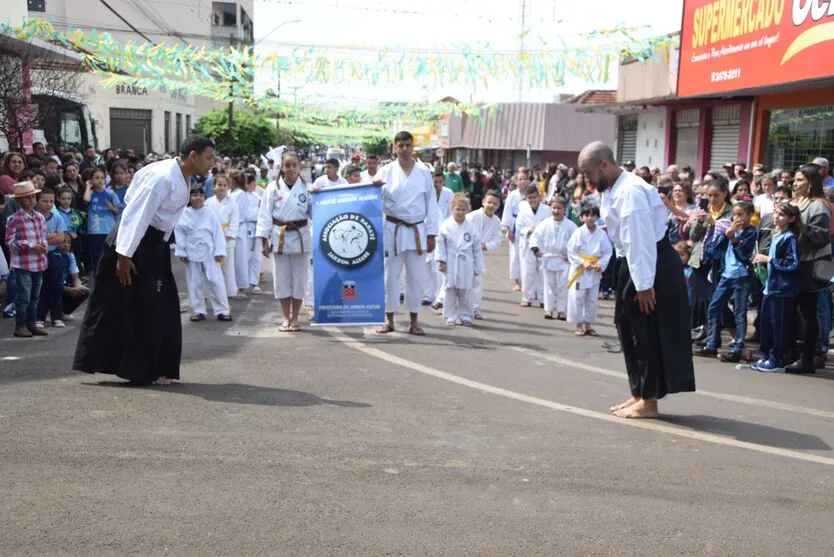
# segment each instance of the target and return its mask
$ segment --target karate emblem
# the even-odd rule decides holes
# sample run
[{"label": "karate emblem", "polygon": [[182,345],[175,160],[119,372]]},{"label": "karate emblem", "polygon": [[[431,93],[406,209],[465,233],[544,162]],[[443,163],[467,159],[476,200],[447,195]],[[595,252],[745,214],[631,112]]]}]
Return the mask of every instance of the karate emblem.
[{"label": "karate emblem", "polygon": [[307,202],[307,195],[302,193],[298,195],[298,200],[299,204],[303,204]]},{"label": "karate emblem", "polygon": [[470,242],[472,238],[470,233],[466,232],[463,237],[465,242]]},{"label": "karate emblem", "polygon": [[377,248],[378,235],[372,223],[362,215],[355,213],[345,213],[331,218],[323,228],[319,239],[322,252],[332,263],[340,267],[351,269],[358,268],[366,264],[372,257]]},{"label": "karate emblem", "polygon": [[342,286],[341,299],[345,300],[350,301],[356,300],[358,296],[356,288],[356,281],[343,281]]}]

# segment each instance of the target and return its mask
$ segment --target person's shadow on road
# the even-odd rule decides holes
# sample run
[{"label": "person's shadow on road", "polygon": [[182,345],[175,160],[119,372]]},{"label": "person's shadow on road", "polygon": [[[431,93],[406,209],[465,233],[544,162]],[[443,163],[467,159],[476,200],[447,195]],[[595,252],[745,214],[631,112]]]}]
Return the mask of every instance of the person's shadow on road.
[{"label": "person's shadow on road", "polygon": [[85,383],[85,385],[93,386],[149,390],[173,394],[195,396],[213,402],[240,404],[248,404],[268,406],[303,407],[322,405],[329,405],[347,408],[370,408],[371,404],[351,401],[323,399],[311,393],[299,391],[234,383],[213,384],[209,383],[176,383],[166,386],[149,385],[144,387],[132,385],[126,382],[108,381],[93,383]]}]

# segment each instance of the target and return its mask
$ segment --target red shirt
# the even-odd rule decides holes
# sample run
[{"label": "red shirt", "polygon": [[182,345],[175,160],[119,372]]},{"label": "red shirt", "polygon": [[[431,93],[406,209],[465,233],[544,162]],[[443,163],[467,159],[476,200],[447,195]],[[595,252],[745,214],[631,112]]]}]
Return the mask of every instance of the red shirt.
[{"label": "red shirt", "polygon": [[40,254],[34,251],[34,247],[39,244],[47,245],[47,235],[46,222],[43,216],[36,211],[27,213],[21,209],[8,218],[5,241],[10,251],[10,268],[34,272],[46,271],[48,264],[46,253]]}]

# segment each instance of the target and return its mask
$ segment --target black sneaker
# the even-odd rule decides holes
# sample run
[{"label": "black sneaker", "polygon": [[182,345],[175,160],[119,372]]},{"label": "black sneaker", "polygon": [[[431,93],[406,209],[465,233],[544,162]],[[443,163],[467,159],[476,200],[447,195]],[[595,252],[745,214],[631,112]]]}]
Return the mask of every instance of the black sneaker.
[{"label": "black sneaker", "polygon": [[801,359],[785,367],[785,373],[802,374],[815,374],[815,370],[812,363],[807,366]]},{"label": "black sneaker", "polygon": [[694,351],[694,356],[705,357],[714,357],[718,355],[718,350],[709,348],[703,347],[698,350]]},{"label": "black sneaker", "polygon": [[733,352],[726,352],[721,354],[719,358],[721,362],[728,363],[737,363],[741,361],[742,357],[741,353]]}]

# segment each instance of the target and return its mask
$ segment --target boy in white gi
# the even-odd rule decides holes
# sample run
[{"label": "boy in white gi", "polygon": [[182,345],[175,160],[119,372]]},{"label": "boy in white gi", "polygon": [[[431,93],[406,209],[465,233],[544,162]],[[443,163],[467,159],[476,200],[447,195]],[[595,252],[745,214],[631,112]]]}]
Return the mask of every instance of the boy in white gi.
[{"label": "boy in white gi", "polygon": [[[437,262],[434,254],[427,254],[426,258],[428,273],[423,299],[428,301],[433,309],[438,310],[442,308],[445,297],[444,275],[439,271]],[[451,217],[452,211],[451,204],[454,193],[451,189],[444,186],[445,182],[445,174],[441,171],[435,171],[433,175],[433,183],[437,198],[438,211],[440,213],[438,222],[442,223]]]},{"label": "boy in white gi", "polygon": [[[495,190],[490,190],[484,195],[482,208],[469,213],[466,218],[474,225],[481,241],[481,251],[484,253],[496,250],[501,244],[503,239],[501,221],[495,214],[500,204],[500,193]],[[480,311],[483,288],[483,281],[485,273],[485,264],[483,273],[476,275],[472,292],[472,303],[474,318],[480,320],[483,316]]]},{"label": "boy in white gi", "polygon": [[233,189],[229,197],[237,204],[239,213],[239,223],[235,249],[235,258],[236,284],[239,290],[243,291],[252,286],[251,294],[258,295],[262,293],[258,285],[259,280],[261,256],[256,241],[255,234],[258,218],[260,198],[256,192],[257,186],[253,181],[250,189],[245,172],[235,170],[230,173]]},{"label": "boy in white gi", "polygon": [[281,176],[278,181],[268,185],[264,193],[257,222],[256,237],[261,239],[264,257],[273,256],[273,277],[275,297],[280,300],[284,321],[278,331],[285,332],[301,331],[298,318],[306,288],[312,242],[308,226],[312,208],[311,197],[306,184],[300,177],[300,159],[294,151],[286,151],[282,159]]},{"label": "boy in white gi", "polygon": [[205,205],[205,198],[202,186],[191,189],[189,206],[184,210],[175,228],[176,242],[175,254],[186,266],[188,289],[192,309],[191,322],[205,321],[206,315],[206,293],[210,299],[215,314],[220,321],[232,321],[231,317],[223,273],[220,265],[226,254],[226,241],[217,215]]},{"label": "boy in white gi", "polygon": [[445,303],[443,313],[447,326],[461,325],[471,327],[473,318],[472,293],[476,275],[483,275],[484,264],[481,241],[475,226],[466,216],[471,207],[468,197],[463,193],[455,194],[451,204],[453,215],[440,226],[437,245],[437,258],[440,272],[445,273]]},{"label": "boy in white gi", "polygon": [[510,186],[512,188],[507,196],[502,216],[502,225],[504,232],[507,236],[509,243],[509,274],[513,284],[513,291],[521,292],[521,281],[520,261],[516,235],[516,221],[518,216],[519,206],[522,200],[522,196],[529,184],[529,176],[525,173],[518,172],[513,179]]},{"label": "boy in white gi", "polygon": [[205,205],[213,211],[217,216],[226,241],[226,253],[222,265],[227,295],[231,298],[239,297],[238,292],[235,271],[235,247],[240,218],[237,204],[233,201],[229,195],[230,186],[228,177],[222,173],[216,175],[213,183],[214,196],[205,201]]},{"label": "boy in white gi", "polygon": [[581,220],[585,223],[574,232],[568,244],[568,258],[571,265],[569,273],[570,277],[568,284],[568,309],[567,318],[568,322],[577,324],[575,334],[579,336],[598,336],[592,325],[596,322],[598,303],[599,286],[603,272],[612,256],[612,246],[605,231],[595,225],[601,214],[597,206],[585,206],[581,212]]},{"label": "boy in white gi", "polygon": [[532,236],[530,246],[536,257],[540,258],[543,271],[544,309],[544,319],[553,319],[555,310],[557,320],[565,320],[567,308],[567,288],[570,264],[568,260],[567,248],[570,240],[577,227],[573,222],[566,218],[567,200],[561,196],[556,196],[551,199],[550,204],[552,218],[540,224]]},{"label": "boy in white gi", "polygon": [[522,294],[521,307],[540,306],[543,298],[541,275],[538,264],[538,259],[531,249],[530,240],[538,225],[548,219],[551,214],[550,210],[540,202],[541,198],[538,186],[531,184],[526,187],[525,200],[519,206],[518,217],[516,221],[516,237],[519,253],[521,269],[521,280]]}]

